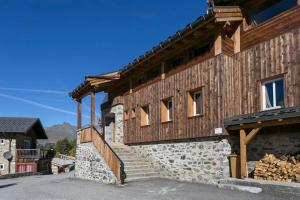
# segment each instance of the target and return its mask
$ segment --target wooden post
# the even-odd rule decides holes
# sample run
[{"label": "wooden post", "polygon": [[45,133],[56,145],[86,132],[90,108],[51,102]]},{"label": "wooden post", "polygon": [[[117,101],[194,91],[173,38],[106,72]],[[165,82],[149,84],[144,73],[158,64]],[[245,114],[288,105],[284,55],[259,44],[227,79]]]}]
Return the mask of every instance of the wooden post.
[{"label": "wooden post", "polygon": [[214,43],[214,50],[215,56],[216,56],[222,53],[222,38],[221,34],[219,34],[216,39]]},{"label": "wooden post", "polygon": [[164,61],[161,65],[161,80],[164,80],[165,78],[165,65]]},{"label": "wooden post", "polygon": [[298,0],[297,3],[299,6],[300,4],[300,0]]},{"label": "wooden post", "polygon": [[235,54],[240,52],[240,27],[239,25],[235,32],[233,36],[234,46],[234,52]]},{"label": "wooden post", "polygon": [[247,161],[246,144],[245,142],[246,138],[246,133],[244,129],[241,129],[240,132],[240,154],[241,174],[241,178],[247,177]]},{"label": "wooden post", "polygon": [[92,91],[90,97],[91,95],[91,126],[95,126],[95,93],[93,92]]},{"label": "wooden post", "polygon": [[80,98],[77,102],[77,129],[81,129],[82,127],[82,101]]}]

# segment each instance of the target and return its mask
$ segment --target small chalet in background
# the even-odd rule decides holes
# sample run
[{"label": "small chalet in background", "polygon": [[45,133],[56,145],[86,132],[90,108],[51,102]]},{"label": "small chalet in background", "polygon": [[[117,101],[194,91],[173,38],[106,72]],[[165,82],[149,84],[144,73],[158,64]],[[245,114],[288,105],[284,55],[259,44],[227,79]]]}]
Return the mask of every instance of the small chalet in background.
[{"label": "small chalet in background", "polygon": [[41,123],[39,119],[35,118],[4,117],[0,117],[0,175],[13,174],[17,173],[32,172],[49,172],[50,168],[51,159],[47,153],[37,148],[37,139],[47,139],[47,136]]},{"label": "small chalet in background", "polygon": [[[156,176],[186,181],[212,183],[229,177],[229,165],[227,156],[234,152],[240,156],[239,166],[242,178],[252,176],[255,162],[263,158],[265,154],[272,154],[279,158],[284,155],[298,155],[300,148],[300,0],[210,0],[207,14],[200,17],[118,71],[110,73],[86,77],[84,81],[69,95],[78,102],[78,144],[76,162],[76,177],[107,182],[117,180],[121,182]],[[106,101],[101,105],[103,130],[100,134],[95,127],[95,94],[99,92],[105,92],[107,96]],[[82,99],[89,95],[91,99],[91,128],[82,129],[81,122]],[[295,168],[292,175],[280,174],[258,178],[285,181],[300,181],[300,159],[292,159],[299,168],[298,173]],[[89,156],[93,153],[98,153],[93,157]]]}]

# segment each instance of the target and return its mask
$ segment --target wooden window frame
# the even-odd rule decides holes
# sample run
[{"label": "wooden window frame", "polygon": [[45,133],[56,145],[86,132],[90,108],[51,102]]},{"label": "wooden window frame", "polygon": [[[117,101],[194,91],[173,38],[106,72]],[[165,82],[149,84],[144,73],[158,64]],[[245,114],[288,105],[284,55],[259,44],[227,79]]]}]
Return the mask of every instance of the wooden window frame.
[{"label": "wooden window frame", "polygon": [[128,121],[129,119],[129,112],[130,111],[126,110],[124,112],[124,121]]},{"label": "wooden window frame", "polygon": [[146,127],[150,126],[150,106],[149,104],[147,105],[141,106],[140,111],[140,117],[141,127]]},{"label": "wooden window frame", "polygon": [[[161,114],[161,123],[168,123],[173,121],[174,115],[174,108],[173,99],[174,98],[171,97],[161,100],[161,106],[160,110]],[[171,101],[172,105],[172,109],[171,107],[172,111],[172,115],[170,115],[170,109],[169,107]]]},{"label": "wooden window frame", "polygon": [[[283,82],[283,93],[284,105],[285,103],[285,93],[286,95],[285,86],[285,80],[283,76],[280,76],[276,77],[262,81],[261,84],[262,102],[262,109],[263,111],[268,110],[279,109],[285,106],[278,106],[276,100],[276,89],[275,82],[279,80],[282,80]],[[267,108],[266,105],[266,89],[265,85],[271,83],[272,83],[273,97],[273,101],[274,107]]]},{"label": "wooden window frame", "polygon": [[[187,97],[187,110],[188,118],[200,117],[204,115],[204,102],[203,87],[202,87],[195,89],[188,92]],[[195,95],[197,94],[201,94],[202,100],[202,113],[198,114],[195,112],[197,112],[196,109]]]},{"label": "wooden window frame", "polygon": [[[250,15],[253,14],[251,10],[246,12],[245,15],[245,17],[243,21],[243,31],[247,31],[252,29],[258,26],[260,26],[266,23],[268,23],[274,19],[272,18],[274,18],[281,15],[286,12],[287,12],[295,7],[299,6],[300,4],[300,0],[295,0],[296,2],[296,6],[295,6],[284,11],[280,13],[279,13],[276,15],[262,22],[255,25],[251,24],[250,19],[251,19]],[[247,3],[246,3],[245,7],[250,6],[251,8],[251,3],[247,5]],[[263,4],[264,2],[262,1],[261,3]],[[277,4],[279,2],[278,0]]]},{"label": "wooden window frame", "polygon": [[136,119],[136,109],[134,107],[131,111],[130,117],[132,118],[130,119]]}]

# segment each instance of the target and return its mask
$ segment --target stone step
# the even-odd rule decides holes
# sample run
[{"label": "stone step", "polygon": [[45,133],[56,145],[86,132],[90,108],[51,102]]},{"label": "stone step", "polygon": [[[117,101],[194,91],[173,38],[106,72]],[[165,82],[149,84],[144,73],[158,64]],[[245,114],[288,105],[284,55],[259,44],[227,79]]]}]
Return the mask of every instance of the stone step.
[{"label": "stone step", "polygon": [[124,165],[124,166],[128,166],[141,165],[147,165],[147,163],[143,161],[139,161],[141,160],[137,161],[123,161]]},{"label": "stone step", "polygon": [[124,162],[122,163],[126,163],[139,162],[145,162],[140,160],[141,159],[134,158],[130,158],[132,159],[120,159]]},{"label": "stone step", "polygon": [[237,185],[231,184],[218,184],[218,188],[223,189],[231,190],[235,191],[239,191],[252,193],[257,194],[262,192],[262,188],[258,187],[248,186]]},{"label": "stone step", "polygon": [[135,172],[127,173],[126,171],[127,178],[134,178],[143,177],[147,177],[151,176],[150,177],[154,176],[158,176],[158,173],[154,172]]},{"label": "stone step", "polygon": [[125,171],[135,169],[153,169],[149,167],[151,166],[147,165],[133,165],[131,166],[124,166],[125,170]]},{"label": "stone step", "polygon": [[159,178],[159,176],[158,175],[154,175],[154,176],[139,177],[132,177],[126,178],[125,182],[130,182],[143,180],[148,179]]},{"label": "stone step", "polygon": [[157,173],[152,170],[153,169],[148,168],[144,169],[146,168],[134,168],[136,169],[132,168],[134,169],[125,170],[126,174],[132,174],[147,173]]},{"label": "stone step", "polygon": [[124,152],[120,152],[122,153],[114,152],[117,153],[118,156],[127,156],[136,155],[132,153],[131,152],[127,152],[126,153]]}]

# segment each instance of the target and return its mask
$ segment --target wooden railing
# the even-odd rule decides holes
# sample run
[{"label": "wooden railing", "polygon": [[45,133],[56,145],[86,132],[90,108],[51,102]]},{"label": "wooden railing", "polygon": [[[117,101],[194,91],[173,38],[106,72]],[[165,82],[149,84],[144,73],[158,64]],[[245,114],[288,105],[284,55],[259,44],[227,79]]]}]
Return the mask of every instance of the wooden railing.
[{"label": "wooden railing", "polygon": [[44,151],[39,149],[17,149],[16,152],[16,157],[19,159],[39,159],[46,158],[47,152],[48,151]]},{"label": "wooden railing", "polygon": [[124,165],[122,161],[105,140],[102,134],[98,132],[98,130],[94,127],[87,127],[89,128],[82,129],[80,133],[80,143],[83,143],[92,142],[101,155],[103,157],[107,164],[110,168],[119,181],[123,184],[126,177],[126,175],[124,169]]}]

